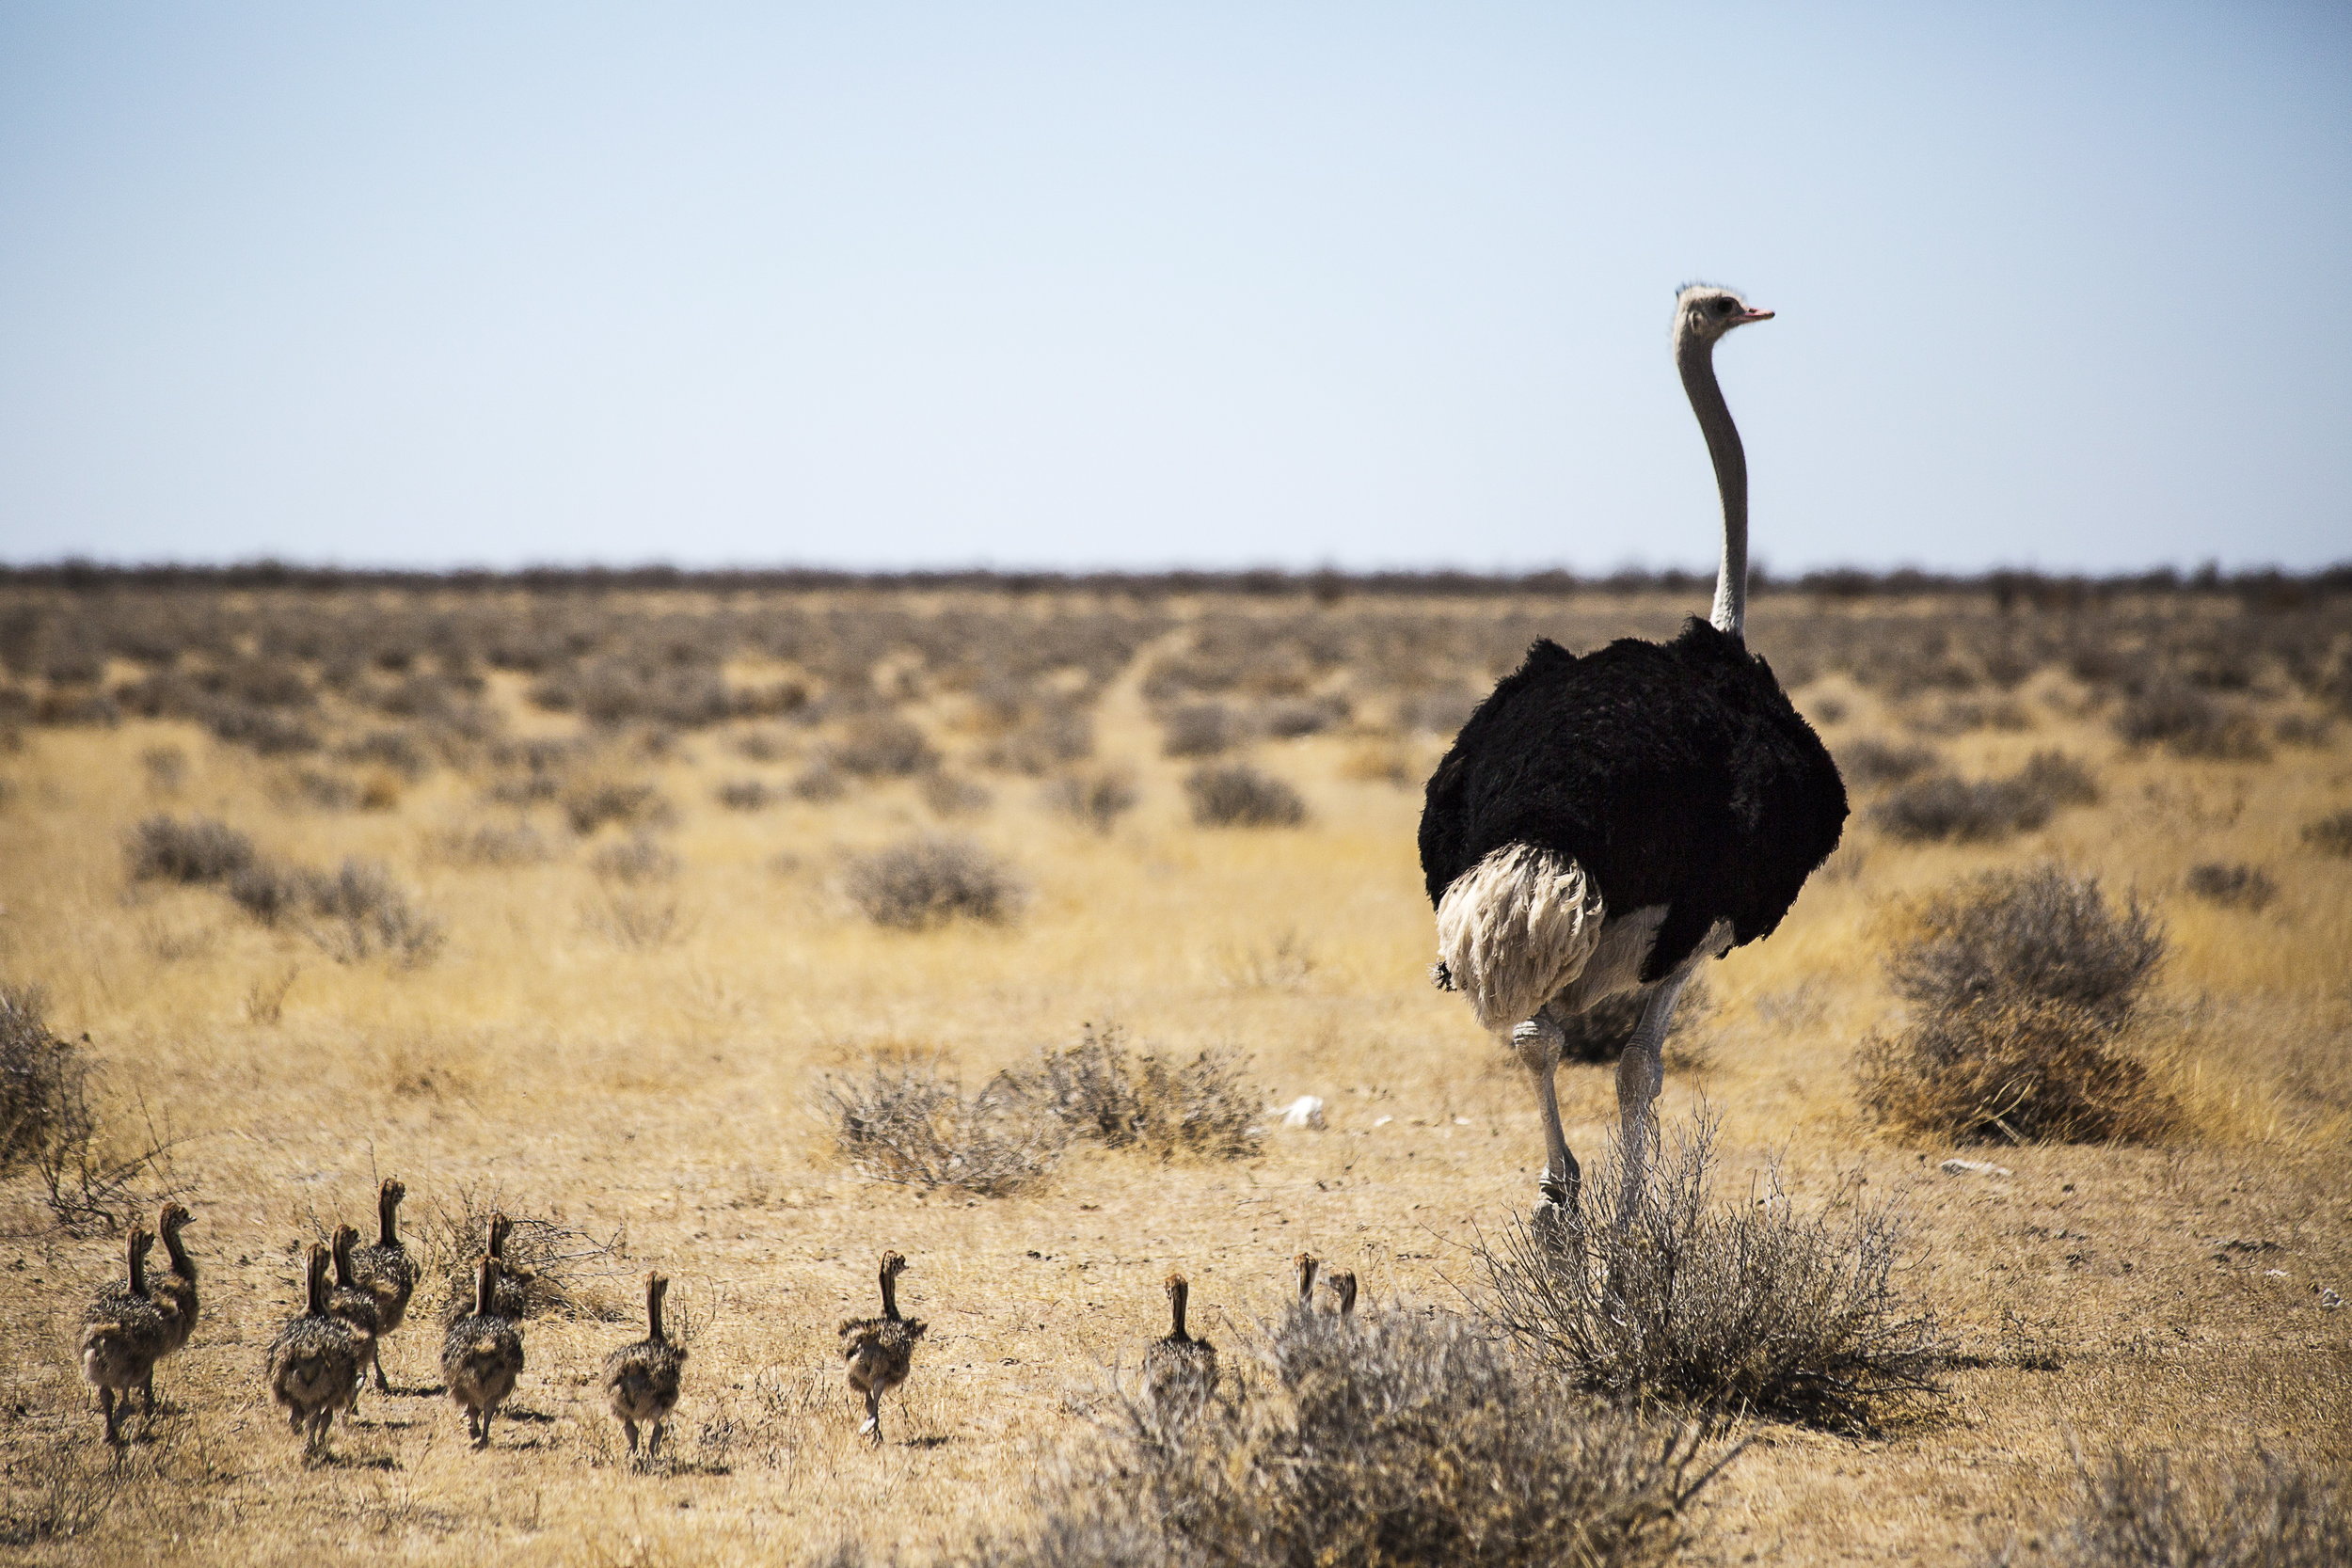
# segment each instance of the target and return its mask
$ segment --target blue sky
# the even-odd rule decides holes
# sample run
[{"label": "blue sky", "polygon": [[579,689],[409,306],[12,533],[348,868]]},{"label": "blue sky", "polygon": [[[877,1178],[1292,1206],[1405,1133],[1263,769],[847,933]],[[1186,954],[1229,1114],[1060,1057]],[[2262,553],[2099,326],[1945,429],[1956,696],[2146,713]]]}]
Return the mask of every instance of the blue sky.
[{"label": "blue sky", "polygon": [[1757,556],[1772,567],[2322,563],[2352,556],[2352,8],[2284,4],[1585,8],[1565,5],[123,6],[16,2],[0,27],[0,558],[515,564],[537,562],[927,565],[1706,566],[1713,557],[1712,480],[1665,351],[1673,288],[1690,277],[1729,282],[1782,314],[1730,340],[1720,364],[1752,458]]}]

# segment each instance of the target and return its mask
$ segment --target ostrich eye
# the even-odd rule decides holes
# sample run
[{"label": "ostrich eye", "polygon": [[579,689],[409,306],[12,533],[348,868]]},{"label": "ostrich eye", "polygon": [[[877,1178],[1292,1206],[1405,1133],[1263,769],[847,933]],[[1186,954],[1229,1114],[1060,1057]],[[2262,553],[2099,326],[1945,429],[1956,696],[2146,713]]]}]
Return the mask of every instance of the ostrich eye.
[{"label": "ostrich eye", "polygon": [[1735,302],[1727,297],[1719,297],[1715,303],[1715,309],[1718,314],[1730,314],[1735,307]]}]

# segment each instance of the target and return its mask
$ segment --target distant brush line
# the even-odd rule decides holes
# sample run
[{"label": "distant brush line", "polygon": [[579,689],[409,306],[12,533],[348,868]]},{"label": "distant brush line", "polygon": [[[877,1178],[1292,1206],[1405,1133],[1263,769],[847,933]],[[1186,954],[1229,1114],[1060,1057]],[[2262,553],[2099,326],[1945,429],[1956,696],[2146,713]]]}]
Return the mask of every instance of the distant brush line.
[{"label": "distant brush line", "polygon": [[[120,564],[72,562],[0,565],[0,588],[40,588],[82,592],[135,588],[334,591],[399,588],[500,593],[526,590],[589,592],[666,590],[809,592],[854,590],[919,593],[957,590],[1010,594],[1085,592],[1152,597],[1215,594],[1263,597],[1439,597],[1692,592],[1712,579],[1708,570],[1633,567],[1588,575],[1565,568],[1486,573],[1444,568],[1374,570],[1252,568],[1112,571],[949,568],[932,570],[870,571],[811,567],[732,568],[534,566],[508,570],[358,568],[261,561],[215,565],[170,562]],[[2078,602],[2081,598],[2140,594],[2217,593],[2260,599],[2352,594],[2352,560],[2299,573],[2269,568],[2224,572],[2211,565],[2187,573],[2169,564],[2136,573],[2074,574],[2007,568],[1972,573],[1846,567],[1781,576],[1751,563],[1750,592],[1861,597],[1882,594],[1992,594],[1997,598]]]}]

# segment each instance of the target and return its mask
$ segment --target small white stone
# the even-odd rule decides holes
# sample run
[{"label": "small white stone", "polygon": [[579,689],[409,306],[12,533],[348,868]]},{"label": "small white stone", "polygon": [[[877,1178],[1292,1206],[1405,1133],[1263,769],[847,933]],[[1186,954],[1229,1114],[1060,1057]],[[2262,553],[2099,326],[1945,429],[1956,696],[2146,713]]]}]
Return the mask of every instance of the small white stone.
[{"label": "small white stone", "polygon": [[2014,1174],[2010,1169],[1987,1162],[1950,1158],[1941,1163],[1940,1169],[1947,1175],[1979,1175],[1997,1177],[2009,1177]]},{"label": "small white stone", "polygon": [[1395,1120],[1392,1116],[1385,1115],[1376,1118],[1372,1125],[1376,1128],[1387,1125]]},{"label": "small white stone", "polygon": [[1311,1095],[1302,1095],[1280,1112],[1280,1123],[1284,1128],[1322,1130],[1326,1127],[1325,1102],[1321,1098]]}]

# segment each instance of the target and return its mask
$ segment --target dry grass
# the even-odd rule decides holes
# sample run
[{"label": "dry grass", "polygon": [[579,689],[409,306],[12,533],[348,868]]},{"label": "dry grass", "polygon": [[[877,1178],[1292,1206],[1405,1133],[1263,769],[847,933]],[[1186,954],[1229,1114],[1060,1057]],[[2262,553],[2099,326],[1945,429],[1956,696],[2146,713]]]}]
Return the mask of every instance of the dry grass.
[{"label": "dry grass", "polygon": [[[1419,784],[1473,695],[1544,633],[1576,645],[1670,633],[1704,593],[1403,599],[948,590],[714,593],[685,584],[537,594],[510,583],[474,591],[4,590],[33,629],[0,649],[0,981],[44,989],[49,1034],[88,1053],[101,1147],[135,1152],[151,1118],[179,1137],[167,1174],[195,1212],[205,1317],[160,1375],[163,1413],[109,1480],[72,1353],[80,1303],[119,1267],[119,1238],[62,1232],[32,1170],[0,1180],[0,1471],[10,1552],[38,1564],[756,1564],[807,1560],[847,1539],[864,1560],[1089,1561],[1090,1536],[1015,1558],[1041,1522],[1036,1481],[1120,1415],[1101,1386],[1166,1326],[1159,1279],[1186,1272],[1197,1327],[1243,1366],[1302,1247],[1359,1274],[1368,1304],[1450,1301],[1478,1235],[1530,1200],[1541,1149],[1525,1079],[1424,976],[1432,934],[1412,849]],[[2007,780],[2053,749],[2075,758],[2100,795],[1996,841],[1899,840],[1861,824],[1772,938],[1710,968],[1704,1060],[1677,1056],[1663,1109],[1721,1106],[1722,1193],[1737,1201],[1775,1167],[1792,1214],[1831,1222],[1899,1192],[1913,1226],[1897,1294],[1931,1311],[1954,1347],[1938,1393],[1858,1437],[1767,1418],[1682,1522],[1707,1533],[1692,1560],[1963,1564],[2073,1506],[2069,1449],[2268,1453],[2316,1473],[2352,1459],[2340,1392],[2352,1374],[2352,1237],[2341,1218],[2352,1135],[2352,884],[2304,827],[2345,814],[2346,615],[2334,599],[2275,610],[2233,597],[1848,599],[1789,593],[1758,600],[1751,633],[1838,752],[1925,733],[1953,777]],[[444,1400],[367,1393],[332,1465],[307,1468],[260,1386],[261,1353],[299,1286],[291,1243],[337,1218],[368,1227],[382,1176],[408,1182],[410,1235],[490,1193],[626,1250],[583,1268],[591,1302],[656,1266],[706,1312],[666,1468],[631,1472],[593,1373],[635,1325],[556,1313],[532,1321],[516,1419],[475,1455]],[[1883,964],[1915,901],[1976,874],[2052,861],[2161,915],[2167,955],[2132,1014],[2131,1049],[2179,1108],[2163,1140],[1972,1148],[2013,1174],[1943,1174],[1947,1141],[1879,1129],[1855,1095],[1856,1045],[1906,1022]],[[1114,1017],[1164,1064],[1246,1052],[1249,1128],[1304,1093],[1325,1101],[1327,1131],[1273,1129],[1239,1159],[1066,1142],[1045,1179],[1001,1196],[867,1178],[805,1108],[818,1083],[914,1041],[951,1063],[966,1092]],[[1097,833],[1020,784],[956,828],[1029,885],[1021,921],[884,929],[844,902],[834,868],[930,829],[926,775],[1041,766],[1083,727],[1096,769],[1133,780],[1137,801]],[[295,918],[262,925],[212,883],[128,876],[124,838],[155,814],[221,822],[272,866],[374,865],[446,934],[432,963],[331,962]],[[1212,701],[1235,714],[1254,765],[1295,788],[1310,815],[1279,832],[1198,828],[1158,716]],[[876,1449],[858,1440],[832,1326],[873,1308],[874,1257],[905,1252],[904,1305],[932,1324]],[[2118,736],[2124,679],[2163,675],[2312,739],[2249,761]],[[854,777],[825,759],[863,713],[918,728],[936,768]],[[401,787],[388,810],[326,810],[282,787],[291,768],[387,769]],[[1610,1066],[1562,1070],[1568,1135],[1589,1156],[1614,1117]],[[396,1389],[433,1385],[437,1276],[384,1356]],[[2203,863],[2260,867],[2277,892],[2259,909],[2185,892]],[[590,863],[641,832],[676,861],[675,874],[628,883]],[[407,732],[425,770],[328,759],[387,729]],[[611,668],[567,709],[532,702],[539,682],[601,659]],[[638,942],[582,917],[619,895],[669,930]],[[532,833],[543,854],[453,848],[482,823]],[[1483,1468],[1511,1437],[1478,1426],[1446,1453]],[[764,810],[728,810],[713,789],[753,776],[775,793]],[[1290,1431],[1293,1396],[1267,1371],[1252,1406]],[[1291,738],[1295,703],[1345,718]]]}]

